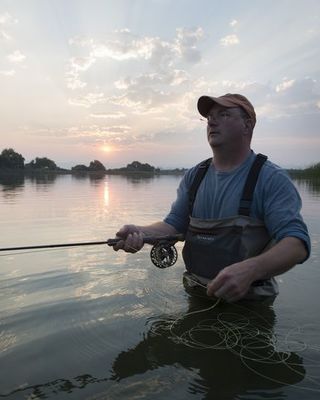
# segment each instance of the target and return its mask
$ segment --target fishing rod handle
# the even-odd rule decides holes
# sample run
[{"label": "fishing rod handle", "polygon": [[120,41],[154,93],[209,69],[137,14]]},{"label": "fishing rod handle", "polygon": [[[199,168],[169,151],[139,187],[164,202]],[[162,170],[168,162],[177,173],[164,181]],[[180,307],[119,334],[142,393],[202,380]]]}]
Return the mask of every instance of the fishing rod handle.
[{"label": "fishing rod handle", "polygon": [[[183,241],[184,239],[184,235],[182,234],[176,234],[178,235],[174,235],[156,236],[147,236],[143,237],[143,243],[149,244],[153,244],[164,241],[165,242],[172,242]],[[118,238],[114,238],[112,239],[108,239],[106,243],[107,245],[112,246],[116,245],[120,240],[124,240],[126,239]]]}]

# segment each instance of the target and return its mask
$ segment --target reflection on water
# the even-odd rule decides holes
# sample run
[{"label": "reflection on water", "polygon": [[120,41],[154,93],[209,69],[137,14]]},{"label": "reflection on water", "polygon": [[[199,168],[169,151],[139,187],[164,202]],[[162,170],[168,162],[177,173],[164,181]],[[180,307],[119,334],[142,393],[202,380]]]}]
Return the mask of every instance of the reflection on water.
[{"label": "reflection on water", "polygon": [[[91,357],[99,345],[104,364],[99,374],[83,373],[72,378],[65,378],[58,374],[57,378],[33,385],[26,384],[9,392],[3,393],[1,397],[16,398],[20,395],[41,398],[57,394],[59,399],[70,393],[80,396],[79,390],[96,390],[98,394],[102,391],[108,394],[107,399],[143,397],[152,398],[167,396],[173,399],[181,398],[181,387],[185,391],[204,399],[216,398],[223,400],[239,398],[243,395],[256,393],[263,397],[274,398],[283,397],[282,387],[296,385],[304,379],[305,373],[302,357],[296,353],[302,347],[298,339],[280,337],[276,338],[274,331],[275,316],[272,308],[267,306],[236,306],[224,304],[208,309],[207,304],[189,298],[189,310],[181,316],[155,316],[147,319],[147,328],[141,341],[133,347],[120,351],[112,361],[106,351],[105,345],[112,349],[112,344],[102,340],[106,334],[110,335],[106,324],[99,327],[98,321],[93,322],[91,328],[97,336],[98,343],[93,343],[87,356]],[[66,304],[65,314],[71,316],[71,311],[77,313],[81,310],[78,304]],[[122,324],[120,319],[118,325],[120,336],[124,336],[121,330]],[[276,397],[266,394],[277,389]],[[62,341],[57,332],[53,339]],[[90,306],[101,307],[98,301]],[[77,357],[80,362],[84,349]],[[55,318],[56,311],[52,308],[52,317]],[[70,343],[68,353],[75,343]],[[302,385],[300,389],[311,389]],[[53,356],[50,350],[47,355]],[[49,338],[48,344],[53,340]]]},{"label": "reflection on water", "polygon": [[[0,257],[0,398],[11,399],[118,399],[142,398],[147,399],[266,399],[315,400],[319,398],[320,355],[318,293],[320,250],[314,245],[312,258],[305,264],[280,278],[280,295],[272,306],[249,304],[229,305],[221,303],[214,307],[203,300],[195,299],[186,294],[181,283],[183,270],[181,256],[175,267],[160,271],[151,265],[148,246],[135,255],[112,251],[106,246],[6,255]],[[1,247],[20,244],[50,243],[97,240],[113,237],[118,227],[127,222],[148,223],[163,217],[174,199],[180,177],[129,177],[121,176],[85,177],[62,175],[53,179],[22,177],[10,180],[0,179],[0,211]],[[295,181],[302,196],[305,214],[313,244],[320,241],[319,181]]]},{"label": "reflection on water", "polygon": [[14,198],[21,195],[24,189],[25,178],[23,174],[18,174],[20,173],[9,175],[2,175],[0,172],[0,194],[2,191],[2,194],[3,198],[8,200],[9,201]]},{"label": "reflection on water", "polygon": [[320,193],[320,177],[318,178],[308,178],[310,179],[304,178],[305,179],[300,178],[295,180],[300,189],[308,191],[314,195],[319,195]]},{"label": "reflection on water", "polygon": [[25,177],[24,174],[18,174],[20,173],[12,174],[1,174],[0,172],[0,185],[2,185],[2,190],[6,191],[7,190],[13,190],[16,188],[23,187],[25,181]]},{"label": "reflection on water", "polygon": [[149,330],[140,343],[133,348],[119,354],[113,365],[112,379],[119,382],[132,376],[145,373],[159,367],[179,365],[187,370],[194,370],[198,371],[196,378],[189,382],[189,390],[195,393],[203,393],[205,399],[233,399],[252,391],[264,391],[295,384],[303,380],[305,373],[302,358],[290,350],[293,343],[285,343],[283,351],[277,351],[278,344],[273,332],[275,317],[273,309],[267,306],[253,307],[234,306],[224,304],[204,313],[202,309],[198,312],[191,303],[189,312],[176,320],[161,318],[152,322]]}]

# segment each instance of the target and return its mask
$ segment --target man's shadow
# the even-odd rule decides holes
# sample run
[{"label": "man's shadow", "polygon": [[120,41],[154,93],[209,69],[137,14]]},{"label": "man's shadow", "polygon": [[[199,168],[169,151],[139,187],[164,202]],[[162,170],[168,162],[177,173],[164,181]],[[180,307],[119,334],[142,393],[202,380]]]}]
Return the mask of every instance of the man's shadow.
[{"label": "man's shadow", "polygon": [[[124,379],[140,374],[144,374],[162,367],[173,366],[189,371],[198,371],[188,384],[188,393],[202,393],[205,399],[233,399],[250,392],[273,390],[300,382],[306,376],[302,358],[289,350],[284,338],[276,337],[274,333],[275,314],[272,306],[250,302],[244,302],[235,304],[219,303],[215,306],[212,301],[189,296],[189,311],[182,316],[168,317],[164,316],[149,320],[149,327],[142,340],[134,347],[119,354],[113,363],[111,374],[111,379],[120,383]],[[174,381],[172,374],[169,378]]]}]

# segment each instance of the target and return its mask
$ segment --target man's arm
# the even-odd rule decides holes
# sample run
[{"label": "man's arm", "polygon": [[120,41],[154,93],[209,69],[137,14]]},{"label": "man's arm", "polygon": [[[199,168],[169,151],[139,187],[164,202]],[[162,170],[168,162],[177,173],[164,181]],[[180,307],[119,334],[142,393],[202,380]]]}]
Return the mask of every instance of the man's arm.
[{"label": "man's arm", "polygon": [[134,253],[138,251],[142,248],[144,243],[142,239],[146,236],[159,236],[174,235],[178,233],[176,229],[171,225],[163,221],[159,221],[149,225],[144,226],[130,225],[124,225],[116,234],[116,236],[122,239],[114,246],[114,250],[118,251],[118,250],[122,249],[127,252]]},{"label": "man's arm", "polygon": [[267,279],[273,276],[279,275],[289,270],[295,265],[304,261],[307,256],[307,251],[303,242],[299,239],[295,237],[285,237],[267,251],[259,255],[231,265],[223,269],[208,285],[207,292],[209,296],[214,296],[225,299],[229,302],[236,301],[244,297],[252,283],[257,280]]}]

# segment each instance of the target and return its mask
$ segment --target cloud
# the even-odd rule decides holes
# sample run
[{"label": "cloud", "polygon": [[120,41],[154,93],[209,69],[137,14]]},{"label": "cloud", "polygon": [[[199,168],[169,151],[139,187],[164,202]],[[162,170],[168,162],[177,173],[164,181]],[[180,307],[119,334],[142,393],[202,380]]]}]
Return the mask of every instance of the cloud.
[{"label": "cloud", "polygon": [[229,25],[232,27],[235,27],[238,23],[238,21],[234,19],[234,20],[231,21]]},{"label": "cloud", "polygon": [[113,120],[116,119],[120,119],[126,116],[123,112],[118,112],[114,113],[107,113],[109,114],[103,113],[94,113],[90,114],[90,117],[100,119],[109,119]]},{"label": "cloud", "polygon": [[190,83],[190,79],[186,71],[182,70],[173,69],[162,73],[148,73],[139,75],[136,77],[127,77],[114,83],[116,89],[123,91],[123,94],[112,96],[108,99],[111,103],[131,108],[134,114],[142,114],[160,112],[178,102],[181,95],[182,87],[185,89],[183,85],[187,85]]},{"label": "cloud", "polygon": [[175,31],[177,32],[177,37],[175,40],[176,50],[183,60],[193,63],[199,62],[201,58],[201,53],[196,47],[199,41],[204,37],[204,33],[202,28],[193,29],[179,28]]},{"label": "cloud", "polygon": [[220,39],[220,44],[225,47],[231,46],[239,44],[239,40],[237,36],[238,35],[232,34],[230,35],[228,35]]},{"label": "cloud", "polygon": [[2,30],[1,32],[0,30],[0,42],[1,40],[6,41],[11,40],[11,36],[9,34]]},{"label": "cloud", "polygon": [[115,87],[118,89],[133,90],[131,89],[152,86],[161,86],[165,87],[170,86],[175,86],[183,83],[188,81],[189,77],[185,70],[169,70],[166,74],[160,73],[150,73],[142,74],[134,78],[128,77],[121,80],[115,82]]},{"label": "cloud", "polygon": [[171,41],[161,40],[159,37],[139,36],[127,29],[117,30],[112,32],[103,40],[97,40],[93,39],[76,37],[69,40],[69,44],[88,49],[87,61],[90,67],[96,59],[105,58],[111,58],[118,61],[135,60],[148,60],[153,66],[156,65],[160,68],[167,68],[178,60],[182,60],[186,62],[195,63],[201,59],[201,55],[196,46],[203,37],[203,32],[202,28],[188,29],[179,27],[176,31],[176,37]]},{"label": "cloud", "polygon": [[15,51],[7,56],[8,60],[13,63],[20,63],[24,61],[26,57],[24,54],[22,54],[20,50],[15,50]]},{"label": "cloud", "polygon": [[[70,59],[67,66],[66,79],[67,87],[72,90],[82,90],[82,96],[74,96],[69,100],[69,104],[85,107],[91,107],[99,102],[102,98],[90,98],[83,91],[89,91],[94,79],[90,79],[90,84],[86,81],[84,73],[97,64],[100,59],[110,58],[118,62],[137,61],[146,72],[142,74],[125,76],[115,81],[113,91],[110,87],[105,100],[108,104],[129,109],[132,114],[140,115],[160,113],[174,104],[179,104],[182,91],[188,90],[191,82],[189,74],[181,66],[182,62],[191,66],[201,61],[201,54],[197,46],[204,36],[202,28],[189,29],[185,28],[178,28],[172,40],[163,40],[156,36],[139,36],[126,29],[114,31],[107,35],[104,40],[99,40],[77,37],[70,39],[69,43],[85,51],[84,57],[74,57]],[[94,86],[95,92],[99,86],[99,83]]]},{"label": "cloud", "polygon": [[10,13],[6,12],[2,14],[0,14],[0,25],[10,25],[18,23],[18,20],[11,15]]},{"label": "cloud", "polygon": [[175,101],[174,94],[169,92],[166,93],[160,90],[155,89],[149,86],[143,87],[133,87],[124,94],[117,96],[113,96],[108,99],[112,104],[123,106],[130,108],[133,114],[145,114],[150,113],[159,112],[168,107]]},{"label": "cloud", "polygon": [[97,104],[105,103],[107,101],[106,100],[103,93],[99,92],[100,93],[89,93],[84,95],[80,95],[76,97],[69,99],[68,103],[71,105],[76,106],[81,106],[87,108],[89,108],[94,105]]},{"label": "cloud", "polygon": [[117,30],[109,34],[105,40],[100,41],[92,39],[80,38],[73,38],[68,42],[72,45],[77,45],[81,47],[88,48],[90,52],[90,57],[97,58],[111,58],[119,61],[133,59],[148,59],[151,57],[152,51],[158,38],[141,37],[141,38],[126,29],[122,30]]},{"label": "cloud", "polygon": [[11,77],[15,75],[16,73],[16,71],[14,70],[0,70],[0,75]]},{"label": "cloud", "polygon": [[[18,20],[14,18],[8,12],[4,12],[6,13],[0,14],[0,27],[7,27],[11,25],[15,24],[19,21]],[[10,35],[8,34],[6,30],[2,29],[0,29],[0,41],[7,41],[12,39]]]},{"label": "cloud", "polygon": [[276,86],[276,92],[282,92],[288,89],[294,85],[295,81],[294,79],[290,80],[285,80],[281,83]]},{"label": "cloud", "polygon": [[92,57],[72,57],[69,61],[67,68],[66,77],[67,87],[72,90],[81,89],[85,88],[88,84],[80,79],[80,73],[89,69],[96,61],[96,59]]},{"label": "cloud", "polygon": [[297,79],[291,79],[285,78],[280,82],[273,85],[270,84],[266,85],[259,84],[255,89],[250,91],[250,87],[245,88],[244,94],[248,93],[248,89],[255,105],[256,112],[260,118],[271,120],[280,119],[285,119],[286,121],[290,118],[304,117],[308,121],[311,115],[319,113],[317,106],[320,96],[320,87],[319,82],[311,78]]}]

